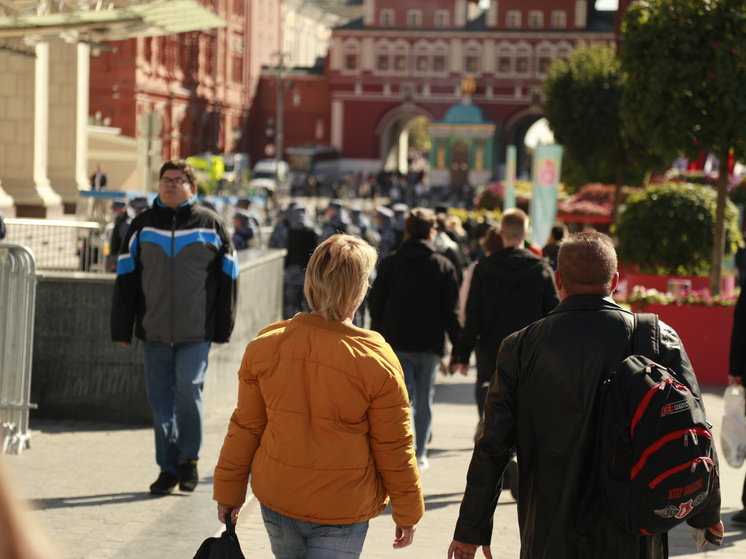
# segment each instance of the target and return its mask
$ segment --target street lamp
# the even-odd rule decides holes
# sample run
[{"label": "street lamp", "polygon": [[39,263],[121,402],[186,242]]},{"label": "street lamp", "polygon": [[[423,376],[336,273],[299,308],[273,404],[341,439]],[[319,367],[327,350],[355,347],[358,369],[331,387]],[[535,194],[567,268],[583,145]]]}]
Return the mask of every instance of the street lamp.
[{"label": "street lamp", "polygon": [[[283,155],[284,129],[284,93],[286,88],[291,89],[296,86],[293,81],[286,82],[287,68],[285,64],[286,57],[289,57],[289,53],[281,52],[277,52],[273,55],[278,57],[278,63],[275,67],[275,72],[277,80],[277,98],[275,134],[275,152],[274,156],[275,162],[275,171],[276,179],[279,167],[279,163],[282,159]],[[300,96],[294,95],[294,105],[296,100]]]},{"label": "street lamp", "polygon": [[242,137],[242,128],[238,127],[234,127],[232,131],[232,137],[234,144],[234,153],[240,152],[240,145]]}]

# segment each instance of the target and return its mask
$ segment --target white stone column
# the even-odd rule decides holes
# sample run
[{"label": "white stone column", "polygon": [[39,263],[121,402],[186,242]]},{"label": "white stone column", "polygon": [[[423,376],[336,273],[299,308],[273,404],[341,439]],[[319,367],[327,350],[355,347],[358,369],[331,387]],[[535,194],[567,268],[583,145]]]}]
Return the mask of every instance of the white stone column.
[{"label": "white stone column", "polygon": [[3,176],[3,185],[7,193],[14,199],[17,216],[47,217],[62,215],[62,198],[52,190],[47,175],[47,163],[49,108],[49,43],[38,43],[35,48],[36,59],[15,56],[7,59],[8,72],[1,81],[12,80],[13,86],[6,99],[7,118],[0,134],[0,146],[4,155]]},{"label": "white stone column", "polygon": [[89,188],[89,182],[86,176],[87,166],[87,126],[89,87],[89,46],[81,44],[71,44],[58,39],[52,41],[50,56],[49,83],[51,94],[49,101],[49,120],[48,177],[55,192],[61,196],[66,213],[75,213],[79,190]]}]

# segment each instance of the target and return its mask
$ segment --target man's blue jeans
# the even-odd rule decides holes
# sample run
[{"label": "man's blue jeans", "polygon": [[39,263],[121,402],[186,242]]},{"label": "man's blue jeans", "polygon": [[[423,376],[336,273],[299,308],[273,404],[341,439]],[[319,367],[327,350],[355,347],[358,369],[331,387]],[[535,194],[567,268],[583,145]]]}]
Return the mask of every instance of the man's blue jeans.
[{"label": "man's blue jeans", "polygon": [[271,510],[261,504],[261,509],[265,527],[268,533],[273,553],[277,559],[357,559],[361,555],[368,528],[368,521],[344,525],[327,525],[294,519]]},{"label": "man's blue jeans", "polygon": [[437,373],[440,356],[434,353],[420,352],[411,352],[395,351],[404,371],[406,387],[408,391],[410,405],[415,436],[415,450],[417,458],[425,457],[427,443],[430,435],[436,372]]},{"label": "man's blue jeans", "polygon": [[203,435],[203,406],[202,391],[206,374],[210,342],[200,342],[171,345],[157,342],[143,342],[143,349],[146,386],[149,401],[153,411],[154,417],[156,460],[161,470],[179,476],[179,464],[198,459]]}]

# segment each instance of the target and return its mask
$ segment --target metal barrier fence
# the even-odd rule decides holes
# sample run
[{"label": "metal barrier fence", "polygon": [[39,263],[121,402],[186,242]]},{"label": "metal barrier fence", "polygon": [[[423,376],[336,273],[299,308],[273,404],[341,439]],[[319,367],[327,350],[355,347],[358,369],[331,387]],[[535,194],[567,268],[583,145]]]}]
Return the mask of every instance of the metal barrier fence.
[{"label": "metal barrier fence", "polygon": [[0,243],[0,422],[2,426],[0,437],[2,452],[19,453],[29,446],[28,429],[29,409],[37,407],[30,401],[36,286],[36,266],[33,254],[28,247],[16,244]]},{"label": "metal barrier fence", "polygon": [[6,242],[24,245],[30,248],[35,257],[37,269],[51,271],[78,271],[105,272],[105,265],[106,231],[106,224],[90,221],[57,220],[22,218],[5,218],[7,231]]}]

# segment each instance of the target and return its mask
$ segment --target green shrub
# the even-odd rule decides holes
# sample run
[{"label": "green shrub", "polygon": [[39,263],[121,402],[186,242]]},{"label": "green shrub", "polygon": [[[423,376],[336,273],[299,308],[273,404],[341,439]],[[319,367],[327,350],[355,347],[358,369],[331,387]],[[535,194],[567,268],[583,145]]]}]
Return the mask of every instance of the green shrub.
[{"label": "green shrub", "polygon": [[[688,184],[675,184],[668,183],[651,187],[645,191],[629,198],[614,231],[618,241],[618,255],[621,262],[635,266],[642,272],[671,275],[705,276],[710,274],[713,237],[715,225],[717,194],[711,187]],[[741,239],[738,223],[738,211],[731,201],[726,201],[726,227],[725,257],[734,254]]]}]

